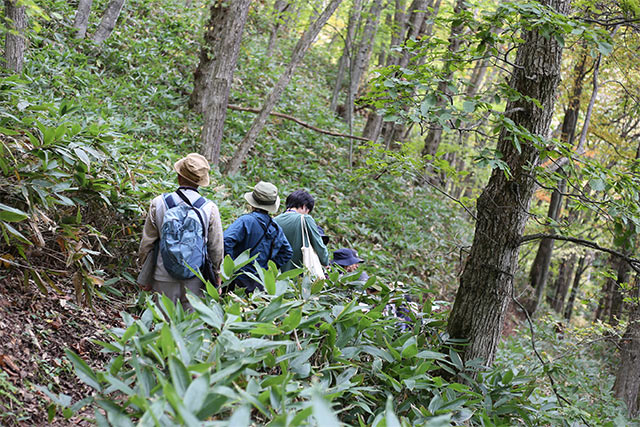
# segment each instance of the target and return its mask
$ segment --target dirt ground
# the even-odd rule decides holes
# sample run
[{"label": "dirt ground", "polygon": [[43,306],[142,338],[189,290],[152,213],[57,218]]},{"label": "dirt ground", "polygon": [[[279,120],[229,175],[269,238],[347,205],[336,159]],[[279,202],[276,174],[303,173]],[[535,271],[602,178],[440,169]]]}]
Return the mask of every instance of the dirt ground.
[{"label": "dirt ground", "polygon": [[[91,394],[92,389],[77,379],[73,372],[72,366],[65,356],[64,348],[72,349],[93,367],[100,367],[109,359],[92,340],[109,340],[105,330],[122,326],[119,312],[126,308],[124,301],[95,299],[93,310],[76,304],[75,295],[69,292],[61,294],[50,290],[46,296],[30,280],[25,284],[22,273],[16,269],[10,270],[0,270],[0,426],[89,425],[82,413],[68,420],[58,412],[52,422],[48,422],[48,407],[51,402],[36,386],[44,386],[55,394],[62,393],[71,396],[73,403]],[[91,412],[85,411],[85,415],[91,417]]]}]

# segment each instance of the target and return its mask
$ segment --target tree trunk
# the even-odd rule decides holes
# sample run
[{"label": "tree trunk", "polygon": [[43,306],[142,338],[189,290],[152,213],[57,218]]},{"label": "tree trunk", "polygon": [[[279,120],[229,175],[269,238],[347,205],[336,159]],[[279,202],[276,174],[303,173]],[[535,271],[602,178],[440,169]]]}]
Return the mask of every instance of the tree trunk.
[{"label": "tree trunk", "polygon": [[[554,240],[550,238],[546,238],[541,240],[534,260],[531,267],[529,278],[530,286],[535,289],[535,295],[530,310],[531,314],[535,313],[539,305],[542,301],[548,277],[548,273],[553,251]],[[562,194],[565,190],[566,185],[566,181],[562,180],[557,188],[553,191],[549,205],[548,212],[548,216],[549,220],[556,222],[559,216],[561,210]]]},{"label": "tree trunk", "polygon": [[265,54],[267,58],[270,58],[273,53],[276,44],[277,36],[278,31],[282,24],[283,16],[284,14],[291,5],[290,1],[284,0],[276,0],[274,5],[273,14],[273,18],[274,22],[270,33],[269,38],[266,54]]},{"label": "tree trunk", "polygon": [[382,128],[383,123],[382,121],[382,117],[377,113],[375,109],[372,109],[368,114],[366,123],[362,133],[362,136],[372,141],[376,142],[380,135]]},{"label": "tree trunk", "polygon": [[571,282],[576,256],[574,253],[570,257],[562,259],[559,269],[558,275],[555,284],[555,295],[552,302],[553,309],[558,313],[563,313],[564,302],[569,289],[569,285]]},{"label": "tree trunk", "polygon": [[201,136],[201,146],[202,154],[210,161],[213,166],[218,166],[220,149],[227,110],[228,100],[239,53],[243,31],[251,2],[250,0],[236,0],[233,4],[222,2],[213,2],[210,9],[210,18],[206,26],[203,45],[200,55],[200,62],[194,74],[194,88],[189,101],[197,111],[202,111],[204,121]]},{"label": "tree trunk", "polygon": [[[362,8],[362,0],[354,0],[350,13],[344,47],[338,76],[337,77],[332,100],[332,105],[335,103],[337,109],[340,91],[342,91],[345,72],[350,76],[353,67],[354,51],[354,46],[357,35],[358,28],[360,24],[360,19]],[[351,116],[347,109],[352,102],[349,98],[349,93],[347,93],[347,98],[345,102],[345,117],[348,123],[350,123]],[[350,87],[350,82],[347,86]]]},{"label": "tree trunk", "polygon": [[77,30],[76,34],[76,38],[82,39],[85,38],[88,25],[93,0],[79,0],[78,8],[74,20],[73,27]]},{"label": "tree trunk", "polygon": [[264,126],[268,117],[293,75],[296,68],[303,58],[306,51],[315,39],[324,25],[339,5],[342,0],[332,0],[312,24],[307,29],[302,35],[293,50],[291,60],[288,65],[264,103],[260,113],[253,122],[251,127],[241,142],[237,150],[227,166],[226,171],[229,174],[236,174],[250,149],[252,148],[258,135]]},{"label": "tree trunk", "polygon": [[343,86],[345,72],[347,68],[348,60],[344,51],[339,60],[338,69],[336,76],[336,79],[333,91],[332,96],[330,107],[331,111],[337,112],[338,110],[339,96]]},{"label": "tree trunk", "polygon": [[[509,179],[502,170],[494,169],[488,184],[477,200],[477,221],[473,244],[460,281],[460,285],[448,323],[448,331],[451,338],[469,340],[469,344],[461,348],[465,360],[480,358],[487,366],[492,364],[501,332],[506,308],[513,293],[513,277],[517,267],[519,244],[527,220],[531,197],[536,184],[529,171],[539,163],[539,150],[530,143],[521,144],[521,151],[516,148],[507,129],[503,128],[499,136],[498,147],[511,173]],[[554,37],[545,37],[535,31],[528,31],[523,34],[524,43],[518,48],[510,86],[521,94],[539,100],[541,108],[523,99],[509,101],[506,107],[507,115],[516,125],[524,128],[535,135],[546,136],[550,125],[557,87],[560,80],[562,48]],[[546,0],[541,2],[564,14],[569,10],[569,0]]]},{"label": "tree trunk", "polygon": [[[197,112],[203,112],[205,106],[212,101],[219,105],[214,107],[223,115],[222,124],[226,113],[226,108],[228,96],[237,62],[242,35],[250,4],[250,0],[239,0],[232,5],[224,2],[213,2],[210,9],[210,18],[205,28],[204,41],[200,54],[199,64],[194,74],[194,88],[187,104]],[[209,88],[213,85],[217,85],[222,92],[217,92]],[[210,94],[216,99],[208,99]],[[219,103],[224,103],[221,110]]]},{"label": "tree trunk", "polygon": [[[443,67],[443,75],[438,84],[436,108],[437,110],[450,101],[452,93],[450,86],[454,71],[452,65],[454,59],[458,53],[460,48],[461,40],[460,36],[463,29],[462,20],[454,20],[450,30],[448,52]],[[436,154],[442,138],[443,127],[436,123],[431,123],[429,130],[425,139],[425,144],[422,152],[423,156],[430,156],[432,160]],[[456,0],[454,8],[454,16],[461,14],[466,8],[467,3],[466,0]],[[431,178],[433,171],[431,164],[432,162],[428,161],[426,175],[427,179]]]},{"label": "tree trunk", "polygon": [[[611,309],[609,317],[609,324],[613,326],[617,326],[622,315],[623,303],[623,286],[629,281],[630,271],[630,264],[622,259],[618,258],[617,263],[617,279],[613,285],[611,301]],[[628,255],[626,250],[624,255]]]},{"label": "tree trunk", "polygon": [[19,5],[18,1],[10,0],[5,0],[5,17],[7,28],[5,43],[4,61],[7,69],[11,70],[17,74],[21,74],[24,66],[24,56],[26,48],[26,40],[24,33],[27,25],[26,6]]},{"label": "tree trunk", "polygon": [[118,18],[125,4],[125,0],[110,0],[107,6],[106,10],[98,27],[92,38],[93,41],[98,44],[102,44],[111,34],[115,27]]},{"label": "tree trunk", "polygon": [[633,291],[636,301],[633,305],[629,315],[629,323],[625,332],[619,343],[621,361],[617,372],[613,390],[615,397],[624,401],[627,405],[627,413],[630,418],[636,418],[640,413],[639,401],[638,397],[640,388],[640,306],[636,300],[639,296],[638,287],[638,279],[636,276]]},{"label": "tree trunk", "polygon": [[374,0],[370,7],[367,21],[364,26],[357,50],[352,57],[350,73],[349,87],[346,105],[347,119],[347,123],[352,127],[353,119],[355,98],[359,88],[361,80],[367,69],[371,51],[378,26],[378,22],[382,7],[382,0]]},{"label": "tree trunk", "polygon": [[[583,254],[579,259],[577,268],[576,269],[570,296],[567,302],[564,312],[564,317],[568,324],[571,318],[574,305],[578,292],[582,275],[588,266],[587,260],[589,256],[588,254]],[[585,262],[587,264],[585,267]]]}]

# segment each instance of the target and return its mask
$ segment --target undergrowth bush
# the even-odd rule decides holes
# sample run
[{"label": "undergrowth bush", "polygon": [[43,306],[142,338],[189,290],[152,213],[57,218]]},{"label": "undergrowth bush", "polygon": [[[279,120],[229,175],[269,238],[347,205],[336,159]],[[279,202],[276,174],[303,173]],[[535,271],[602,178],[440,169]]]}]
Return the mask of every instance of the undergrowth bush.
[{"label": "undergrowth bush", "polygon": [[[443,426],[464,423],[476,425],[538,425],[558,420],[554,400],[539,396],[535,389],[535,378],[524,373],[511,370],[478,373],[475,363],[464,364],[452,349],[442,329],[446,313],[435,313],[430,303],[407,312],[406,319],[393,315],[394,309],[409,305],[403,293],[380,284],[380,295],[366,292],[377,281],[373,277],[366,283],[352,281],[356,276],[331,273],[327,279],[312,283],[306,278],[295,278],[299,270],[280,274],[272,263],[268,270],[258,268],[258,278],[266,290],[247,296],[233,293],[220,297],[217,290],[208,284],[203,298],[187,295],[194,312],[184,311],[165,297],[147,298],[144,312],[138,317],[123,312],[124,328],[111,330],[112,342],[97,342],[113,357],[103,370],[94,370],[72,350],[66,350],[79,378],[95,390],[94,394],[73,405],[68,397],[43,389],[69,418],[81,405],[94,405],[98,425],[248,425],[255,423],[274,426],[317,425],[336,425],[337,420],[347,425],[416,425]],[[227,284],[248,257],[245,253],[235,261],[225,258],[223,276]]]}]

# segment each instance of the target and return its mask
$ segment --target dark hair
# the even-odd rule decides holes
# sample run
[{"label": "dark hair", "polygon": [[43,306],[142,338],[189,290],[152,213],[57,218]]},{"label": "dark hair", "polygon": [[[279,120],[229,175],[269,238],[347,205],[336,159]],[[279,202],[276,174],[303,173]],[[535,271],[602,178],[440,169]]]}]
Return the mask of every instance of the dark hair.
[{"label": "dark hair", "polygon": [[297,190],[288,195],[286,202],[286,208],[301,208],[305,207],[309,210],[309,214],[312,211],[315,204],[314,198],[307,192],[303,190]]}]

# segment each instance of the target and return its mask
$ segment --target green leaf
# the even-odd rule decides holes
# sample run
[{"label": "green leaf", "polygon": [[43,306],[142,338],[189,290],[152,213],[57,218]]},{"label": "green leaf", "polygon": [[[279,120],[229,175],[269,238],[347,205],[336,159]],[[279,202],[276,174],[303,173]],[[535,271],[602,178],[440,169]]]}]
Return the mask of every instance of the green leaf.
[{"label": "green leaf", "polygon": [[475,111],[476,107],[476,103],[474,101],[470,101],[468,100],[463,102],[463,110],[468,113],[471,113]]},{"label": "green leaf", "polygon": [[212,303],[211,307],[207,306],[200,298],[191,294],[187,294],[186,296],[193,309],[200,314],[200,318],[206,323],[219,331],[221,330],[224,319],[221,307],[216,303]]},{"label": "green leaf", "polygon": [[76,353],[68,349],[64,349],[65,353],[67,357],[72,363],[77,375],[81,381],[92,387],[98,391],[103,390],[96,375],[83,359],[79,357]]},{"label": "green leaf", "polygon": [[228,421],[228,426],[239,427],[248,427],[251,423],[250,412],[251,414],[251,406],[243,405],[236,409]]},{"label": "green leaf", "polygon": [[400,422],[395,413],[393,407],[392,395],[389,395],[387,399],[386,405],[385,412],[386,427],[401,427]]},{"label": "green leaf", "polygon": [[0,220],[8,222],[18,222],[28,218],[29,215],[21,210],[0,203]]},{"label": "green leaf", "polygon": [[283,321],[282,326],[283,331],[288,332],[296,328],[300,324],[302,317],[302,308],[297,308],[290,311],[289,316]]},{"label": "green leaf", "polygon": [[191,382],[186,391],[183,400],[188,410],[196,414],[202,407],[207,397],[209,389],[209,379],[208,375],[201,375]]},{"label": "green leaf", "polygon": [[191,377],[182,361],[175,357],[176,356],[171,356],[169,360],[169,369],[173,385],[177,394],[181,397],[183,397],[189,386],[191,381]]},{"label": "green leaf", "polygon": [[334,413],[329,405],[325,400],[316,390],[313,394],[311,399],[313,411],[313,416],[316,420],[319,426],[339,426],[340,422]]}]

